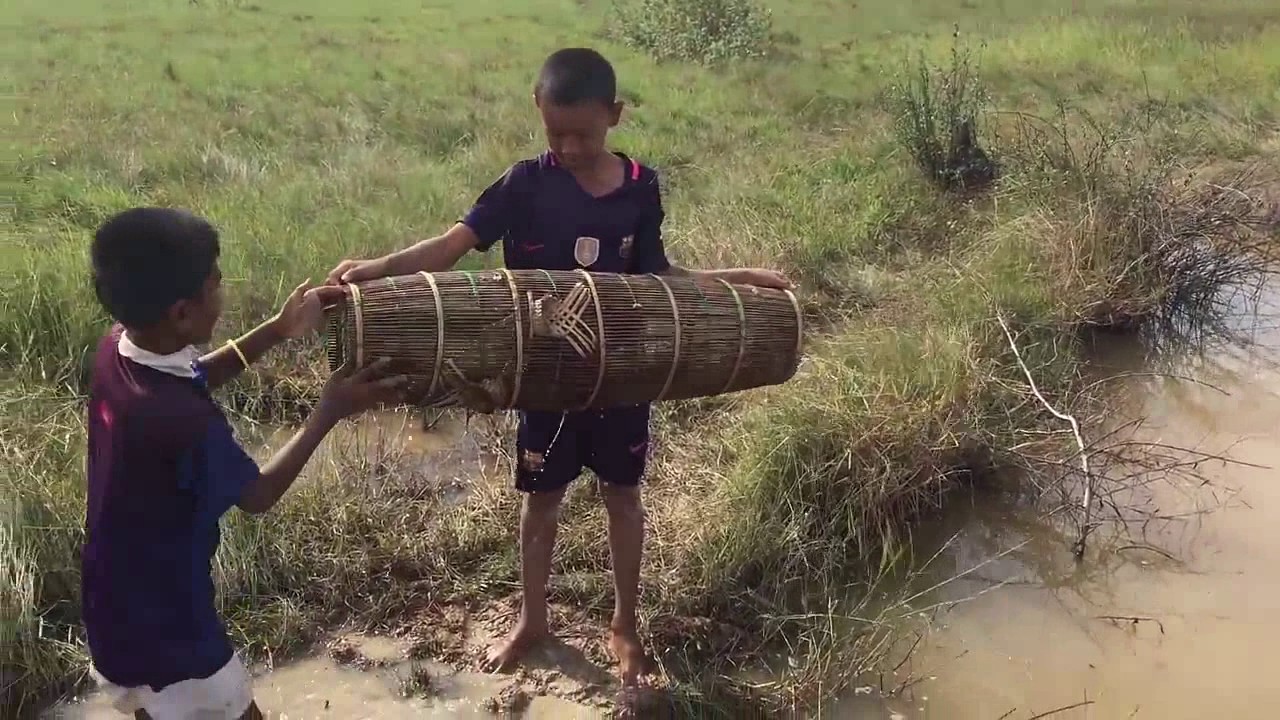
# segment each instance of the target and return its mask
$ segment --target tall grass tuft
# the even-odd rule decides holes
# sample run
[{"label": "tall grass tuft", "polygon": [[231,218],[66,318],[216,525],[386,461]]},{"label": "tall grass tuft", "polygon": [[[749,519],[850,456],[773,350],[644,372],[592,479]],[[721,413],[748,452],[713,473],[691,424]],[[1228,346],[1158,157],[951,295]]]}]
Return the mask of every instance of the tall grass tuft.
[{"label": "tall grass tuft", "polygon": [[77,674],[75,662],[79,659],[79,554],[83,509],[81,425],[73,414],[77,404],[41,388],[0,389],[0,641],[0,707],[15,709],[15,713],[35,710],[38,702],[67,687]]}]

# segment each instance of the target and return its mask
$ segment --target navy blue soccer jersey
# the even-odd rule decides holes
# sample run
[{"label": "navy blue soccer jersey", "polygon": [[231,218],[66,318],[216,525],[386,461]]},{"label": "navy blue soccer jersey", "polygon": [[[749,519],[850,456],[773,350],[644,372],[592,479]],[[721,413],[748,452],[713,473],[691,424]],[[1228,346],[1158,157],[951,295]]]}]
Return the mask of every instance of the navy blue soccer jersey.
[{"label": "navy blue soccer jersey", "polygon": [[124,687],[148,686],[157,691],[181,681],[208,677],[231,661],[233,650],[216,608],[212,564],[220,539],[220,518],[237,503],[244,487],[258,477],[258,467],[236,441],[231,427],[194,372],[185,373],[166,356],[149,359],[126,356],[136,353],[118,325],[104,337],[97,351],[88,406],[87,493],[85,540],[82,552],[82,613],[90,656],[97,671],[112,683]]},{"label": "navy blue soccer jersey", "polygon": [[[662,237],[663,210],[657,172],[618,152],[624,169],[622,185],[602,196],[593,196],[547,151],[538,157],[518,162],[483,192],[463,221],[479,238],[477,249],[483,252],[502,242],[505,266],[512,269],[572,270],[629,274],[662,274],[670,268]],[[577,413],[522,412],[516,440],[517,456],[516,487],[525,492],[558,491],[588,468],[608,484],[638,485],[645,470],[649,439],[650,408],[648,404]]]},{"label": "navy blue soccer jersey", "polygon": [[485,252],[501,240],[506,266],[512,269],[570,270],[579,268],[595,272],[640,274],[665,272],[669,267],[662,240],[663,211],[657,174],[651,169],[619,153],[625,169],[622,185],[599,198],[585,191],[571,173],[561,167],[549,151],[538,157],[518,162],[482,193],[463,221],[480,239],[478,249]]}]

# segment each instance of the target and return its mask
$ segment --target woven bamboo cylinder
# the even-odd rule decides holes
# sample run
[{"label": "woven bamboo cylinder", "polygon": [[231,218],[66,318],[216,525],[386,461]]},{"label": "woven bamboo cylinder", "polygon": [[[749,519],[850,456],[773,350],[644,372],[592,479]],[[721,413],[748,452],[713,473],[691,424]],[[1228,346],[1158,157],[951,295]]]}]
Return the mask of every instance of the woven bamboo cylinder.
[{"label": "woven bamboo cylinder", "polygon": [[795,374],[802,349],[803,321],[800,307],[793,293],[676,277],[560,271],[502,269],[497,271],[423,273],[352,284],[346,300],[327,310],[327,352],[331,371],[348,362],[359,368],[383,357],[412,381],[406,403],[438,407],[461,406],[484,413],[506,408],[536,411],[575,411],[717,395],[786,382]]}]

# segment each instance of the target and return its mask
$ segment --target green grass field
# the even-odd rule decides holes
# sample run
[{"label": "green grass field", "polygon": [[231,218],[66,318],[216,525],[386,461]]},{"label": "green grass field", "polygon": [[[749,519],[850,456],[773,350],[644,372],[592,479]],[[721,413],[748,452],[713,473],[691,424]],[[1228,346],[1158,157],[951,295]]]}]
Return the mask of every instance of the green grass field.
[{"label": "green grass field", "polygon": [[[642,601],[645,627],[681,700],[727,711],[807,704],[875,666],[884,643],[880,624],[831,619],[854,613],[823,598],[884,604],[858,589],[894,563],[903,525],[939,503],[950,486],[1021,465],[1026,431],[1059,426],[1029,395],[996,316],[1008,317],[1039,384],[1054,401],[1088,412],[1096,399],[1079,395],[1083,328],[1212,327],[1214,291],[1257,268],[1236,229],[1250,212],[1212,191],[1249,160],[1280,167],[1280,7],[1268,0],[964,0],[795,0],[773,6],[772,44],[765,56],[713,65],[651,58],[608,33],[609,3],[583,0],[378,0],[368,3],[117,0],[46,2],[11,0],[1,12],[12,165],[0,275],[0,677],[5,712],[24,713],[82,678],[77,571],[83,509],[83,371],[87,351],[107,325],[87,287],[87,242],[107,215],[137,203],[183,206],[209,216],[222,231],[230,307],[221,331],[228,336],[262,320],[302,278],[320,279],[340,259],[378,254],[446,228],[509,163],[543,147],[530,89],[540,59],[560,45],[596,45],[615,62],[628,109],[614,144],[660,169],[665,184],[670,254],[683,265],[778,265],[799,280],[815,321],[807,366],[787,386],[664,409],[658,463],[646,496],[651,527]],[[388,627],[429,607],[496,602],[514,587],[516,495],[497,485],[454,507],[420,492],[420,485],[390,464],[333,445],[277,513],[258,521],[231,516],[218,563],[224,607],[238,640],[257,653],[288,654],[343,622]],[[979,141],[1004,169],[996,188],[961,200],[923,176],[901,132],[903,87],[919,67],[950,68],[956,31],[975,62]],[[612,606],[602,511],[585,488],[566,511],[555,599],[598,620]],[[317,390],[322,360],[314,346],[279,353],[227,394],[249,434],[255,421],[284,421]],[[774,647],[784,634],[801,661],[763,691],[729,669]],[[945,84],[928,95],[949,108]],[[1276,189],[1274,177],[1239,189]],[[733,617],[729,640],[713,626]]]}]

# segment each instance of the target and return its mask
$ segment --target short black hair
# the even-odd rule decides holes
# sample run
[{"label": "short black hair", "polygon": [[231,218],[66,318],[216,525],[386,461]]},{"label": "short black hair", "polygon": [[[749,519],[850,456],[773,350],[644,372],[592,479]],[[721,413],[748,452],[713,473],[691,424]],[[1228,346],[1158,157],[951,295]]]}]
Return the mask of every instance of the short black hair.
[{"label": "short black hair", "polygon": [[208,221],[184,210],[152,207],[138,207],[126,210],[106,220],[95,232],[91,249],[92,278],[96,296],[104,308],[116,321],[129,328],[147,328],[163,320],[175,302],[196,297],[213,271],[220,253],[219,233]]},{"label": "short black hair", "polygon": [[597,51],[587,48],[564,48],[553,53],[545,60],[539,75],[535,91],[538,99],[547,100],[556,105],[571,105],[591,101],[598,102],[611,106],[615,103],[617,93],[615,72],[611,64]]}]

